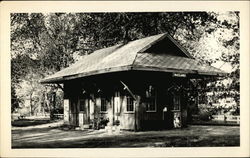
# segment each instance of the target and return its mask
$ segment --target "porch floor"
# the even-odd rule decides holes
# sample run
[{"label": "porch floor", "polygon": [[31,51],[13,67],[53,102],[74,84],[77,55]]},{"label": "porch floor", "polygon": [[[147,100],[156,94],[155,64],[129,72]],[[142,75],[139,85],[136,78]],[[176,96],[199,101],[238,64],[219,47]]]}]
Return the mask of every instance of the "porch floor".
[{"label": "porch floor", "polygon": [[12,148],[97,148],[103,147],[105,148],[110,147],[114,148],[119,147],[198,147],[227,146],[240,146],[240,128],[237,126],[209,126],[191,125],[186,128],[180,129],[176,129],[160,131],[146,131],[140,132],[122,131],[118,134],[110,134],[104,130],[65,130],[61,129],[57,126],[50,125],[46,126],[44,125],[41,127],[38,126],[17,128],[12,128]]}]

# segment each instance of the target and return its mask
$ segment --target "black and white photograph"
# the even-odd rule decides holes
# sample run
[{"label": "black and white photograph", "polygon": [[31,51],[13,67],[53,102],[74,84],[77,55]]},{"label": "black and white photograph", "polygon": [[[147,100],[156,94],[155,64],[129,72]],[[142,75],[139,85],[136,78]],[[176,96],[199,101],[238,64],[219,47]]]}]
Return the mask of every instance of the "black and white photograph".
[{"label": "black and white photograph", "polygon": [[241,12],[237,10],[219,11],[215,10],[203,11],[127,11],[77,12],[73,10],[69,12],[13,12],[9,13],[10,29],[10,104],[10,125],[11,149],[91,149],[156,148],[163,149],[174,148],[221,147],[225,148],[236,147],[241,147],[241,125],[242,107],[240,91],[240,59],[241,55],[240,50],[240,24]]}]

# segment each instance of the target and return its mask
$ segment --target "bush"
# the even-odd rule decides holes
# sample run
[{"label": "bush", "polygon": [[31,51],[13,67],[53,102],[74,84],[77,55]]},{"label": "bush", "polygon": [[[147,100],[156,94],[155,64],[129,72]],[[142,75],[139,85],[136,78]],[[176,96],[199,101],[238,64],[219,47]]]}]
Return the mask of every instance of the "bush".
[{"label": "bush", "polygon": [[109,119],[107,118],[101,118],[99,122],[99,127],[101,128],[105,128],[105,125],[106,127],[109,121]]},{"label": "bush", "polygon": [[212,116],[213,115],[209,112],[203,112],[205,113],[200,113],[198,118],[200,119],[198,120],[207,121],[211,120]]},{"label": "bush", "polygon": [[104,118],[100,118],[99,121],[96,117],[95,119],[91,120],[91,124],[93,129],[98,129],[96,130],[105,128],[105,126],[107,126],[108,121],[109,123],[109,119]]},{"label": "bush", "polygon": [[120,121],[119,120],[115,120],[114,123],[114,125],[119,126],[120,125]]}]

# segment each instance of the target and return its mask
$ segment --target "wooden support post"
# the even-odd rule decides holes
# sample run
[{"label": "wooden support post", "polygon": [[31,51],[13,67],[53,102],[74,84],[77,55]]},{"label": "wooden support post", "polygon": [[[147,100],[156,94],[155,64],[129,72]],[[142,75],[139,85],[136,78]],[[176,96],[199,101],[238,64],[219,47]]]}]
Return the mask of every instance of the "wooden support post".
[{"label": "wooden support post", "polygon": [[140,102],[140,96],[137,96],[137,98],[135,106],[135,131],[136,131],[140,130],[141,126],[140,121],[140,117],[141,117],[139,104]]},{"label": "wooden support post", "polygon": [[69,122],[70,109],[69,104],[69,99],[64,99],[63,105],[64,103],[63,107],[64,105],[64,124],[67,124],[68,126]]}]

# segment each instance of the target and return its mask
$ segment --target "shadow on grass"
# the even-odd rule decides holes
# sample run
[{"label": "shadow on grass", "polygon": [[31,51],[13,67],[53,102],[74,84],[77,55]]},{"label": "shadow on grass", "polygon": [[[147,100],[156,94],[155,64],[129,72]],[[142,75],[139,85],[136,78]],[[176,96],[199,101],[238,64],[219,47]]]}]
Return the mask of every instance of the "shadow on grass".
[{"label": "shadow on grass", "polygon": [[178,129],[159,131],[133,132],[123,131],[118,135],[108,135],[106,131],[86,130],[81,131],[77,130],[63,130],[63,128],[57,127],[22,130],[12,130],[12,148],[121,148],[128,147],[126,148],[149,147],[215,147],[238,146],[240,145],[240,140],[239,127],[213,126],[193,126],[183,129]]},{"label": "shadow on grass", "polygon": [[49,123],[56,122],[48,119],[41,119],[37,120],[33,119],[20,119],[18,120],[12,121],[11,124],[13,127],[25,127],[29,126],[40,125]]},{"label": "shadow on grass", "polygon": [[82,140],[75,141],[71,140],[62,142],[57,140],[54,141],[49,143],[44,142],[44,143],[35,144],[31,143],[32,144],[27,144],[24,146],[21,144],[13,148],[122,148],[126,147],[126,148],[149,147],[216,147],[235,146],[239,146],[239,137],[229,137],[225,138],[217,136],[214,136],[205,138],[201,138],[198,136],[191,136],[187,137],[149,137],[142,139],[138,138],[137,140],[136,138],[130,139],[118,137],[108,138],[98,138],[94,139]]}]

